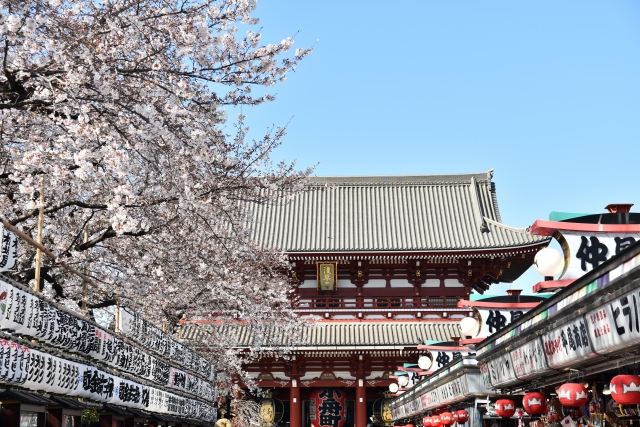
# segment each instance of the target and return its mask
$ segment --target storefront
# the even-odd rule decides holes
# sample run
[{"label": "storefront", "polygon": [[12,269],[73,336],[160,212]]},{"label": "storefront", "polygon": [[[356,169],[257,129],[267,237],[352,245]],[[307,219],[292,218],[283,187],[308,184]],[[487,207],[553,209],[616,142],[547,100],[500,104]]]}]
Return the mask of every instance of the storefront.
[{"label": "storefront", "polygon": [[[640,241],[585,274],[502,331],[492,335],[477,345],[477,358],[484,386],[492,391],[506,397],[523,416],[532,415],[528,422],[537,425],[547,425],[558,422],[567,427],[584,425],[600,427],[606,425],[625,427],[640,424],[640,305]],[[499,406],[495,402],[490,408]]]},{"label": "storefront", "polygon": [[495,393],[487,388],[481,378],[481,372],[474,357],[467,356],[457,360],[437,371],[427,379],[423,380],[410,390],[391,402],[391,411],[395,424],[410,424],[431,427],[449,426],[455,423],[462,424],[468,423],[472,426],[478,424],[478,418],[482,416],[478,407],[479,403],[486,402],[487,395],[495,397]]}]

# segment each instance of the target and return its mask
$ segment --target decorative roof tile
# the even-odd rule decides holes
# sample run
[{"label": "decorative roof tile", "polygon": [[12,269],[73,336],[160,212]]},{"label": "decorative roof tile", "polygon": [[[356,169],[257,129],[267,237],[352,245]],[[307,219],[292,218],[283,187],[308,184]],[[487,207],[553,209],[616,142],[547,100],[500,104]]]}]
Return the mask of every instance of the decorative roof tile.
[{"label": "decorative roof tile", "polygon": [[527,229],[516,229],[502,225],[491,171],[473,174],[443,175],[333,177],[311,177],[305,191],[290,200],[269,204],[252,206],[254,238],[266,246],[292,253],[300,252],[445,251],[506,248],[532,245],[549,239],[530,235]]},{"label": "decorative roof tile", "polygon": [[[451,337],[460,336],[459,326],[457,322],[404,322],[395,321],[391,322],[339,322],[319,323],[312,326],[304,326],[299,329],[299,343],[294,347],[307,348],[368,346],[381,347],[390,347],[415,346],[426,341],[449,341]],[[291,338],[292,334],[281,330],[276,326],[260,327],[260,333],[255,335],[253,325],[240,323],[231,324],[219,323],[211,324],[188,324],[181,327],[181,338],[190,341],[195,341],[194,345],[207,341],[207,335],[211,332],[233,337],[236,343],[235,347],[250,347],[258,344],[264,347],[288,347],[292,345]],[[257,335],[263,337],[260,343],[255,342]]]}]

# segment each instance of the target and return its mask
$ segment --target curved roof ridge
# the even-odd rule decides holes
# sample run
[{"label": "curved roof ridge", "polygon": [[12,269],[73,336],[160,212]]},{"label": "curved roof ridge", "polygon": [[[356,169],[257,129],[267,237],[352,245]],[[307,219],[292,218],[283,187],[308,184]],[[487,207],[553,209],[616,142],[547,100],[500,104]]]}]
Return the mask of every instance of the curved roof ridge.
[{"label": "curved roof ridge", "polygon": [[516,232],[525,234],[530,235],[529,232],[529,227],[521,228],[509,226],[497,221],[491,219],[485,216],[484,218],[486,222],[487,222],[496,226]]},{"label": "curved roof ridge", "polygon": [[485,171],[473,173],[451,174],[386,175],[339,176],[316,176],[308,178],[308,184],[360,184],[364,185],[379,184],[412,183],[418,184],[431,183],[437,184],[440,183],[462,183],[469,184],[472,177],[478,181],[491,182],[493,175],[493,169]]}]

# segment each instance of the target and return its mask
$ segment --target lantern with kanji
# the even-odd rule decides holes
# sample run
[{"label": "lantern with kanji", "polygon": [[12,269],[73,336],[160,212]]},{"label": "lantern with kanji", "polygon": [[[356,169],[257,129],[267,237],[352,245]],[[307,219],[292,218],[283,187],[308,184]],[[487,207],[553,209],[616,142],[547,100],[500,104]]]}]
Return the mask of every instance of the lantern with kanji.
[{"label": "lantern with kanji", "polygon": [[516,406],[514,401],[509,399],[501,399],[495,402],[495,408],[497,415],[503,418],[510,418],[515,414]]},{"label": "lantern with kanji", "polygon": [[423,416],[423,426],[426,427],[430,427],[432,426],[431,419],[429,416],[425,416],[424,418]]},{"label": "lantern with kanji", "polygon": [[634,375],[617,375],[611,380],[610,384],[611,398],[617,403],[623,405],[635,405],[640,404],[640,376]]},{"label": "lantern with kanji", "polygon": [[344,391],[332,388],[322,388],[320,389],[313,389],[310,394],[311,404],[316,415],[315,419],[310,420],[313,427],[343,427],[346,421],[346,404]]},{"label": "lantern with kanji", "polygon": [[454,423],[453,414],[450,412],[444,412],[440,414],[440,418],[442,425],[446,426],[450,426]]},{"label": "lantern with kanji", "polygon": [[455,421],[460,424],[463,424],[467,422],[469,418],[469,413],[465,410],[457,410],[454,414],[453,416]]},{"label": "lantern with kanji", "polygon": [[586,404],[588,400],[588,395],[587,391],[581,384],[575,383],[564,383],[558,390],[558,397],[561,405],[571,407],[577,407],[582,406]]},{"label": "lantern with kanji", "polygon": [[537,391],[526,393],[523,397],[523,406],[526,412],[531,415],[536,415],[543,414],[546,410],[546,397],[542,392]]},{"label": "lantern with kanji", "polygon": [[431,417],[432,426],[435,427],[439,427],[443,424],[439,415],[436,415]]}]

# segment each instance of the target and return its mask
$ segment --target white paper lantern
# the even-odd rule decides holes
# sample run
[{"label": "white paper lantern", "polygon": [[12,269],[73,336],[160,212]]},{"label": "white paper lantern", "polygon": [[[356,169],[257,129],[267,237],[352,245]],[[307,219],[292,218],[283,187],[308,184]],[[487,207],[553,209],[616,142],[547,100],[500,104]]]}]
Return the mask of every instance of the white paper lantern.
[{"label": "white paper lantern", "polygon": [[400,376],[398,379],[398,383],[401,387],[405,387],[408,383],[409,381],[409,377],[407,376]]},{"label": "white paper lantern", "polygon": [[430,368],[432,364],[432,360],[430,357],[426,356],[421,356],[418,360],[418,365],[421,369],[426,371]]},{"label": "white paper lantern", "polygon": [[562,272],[564,265],[564,258],[562,254],[555,249],[547,247],[537,252],[534,259],[534,266],[539,274],[545,277],[552,277]]},{"label": "white paper lantern", "polygon": [[475,318],[471,317],[464,317],[460,322],[460,326],[463,337],[469,336],[473,337],[477,335],[479,331],[478,330],[479,323]]}]

